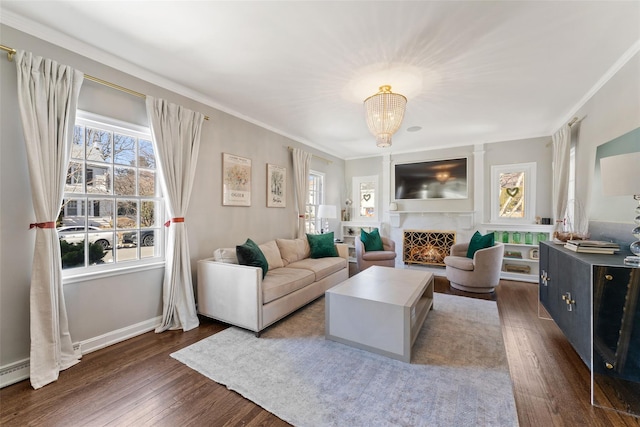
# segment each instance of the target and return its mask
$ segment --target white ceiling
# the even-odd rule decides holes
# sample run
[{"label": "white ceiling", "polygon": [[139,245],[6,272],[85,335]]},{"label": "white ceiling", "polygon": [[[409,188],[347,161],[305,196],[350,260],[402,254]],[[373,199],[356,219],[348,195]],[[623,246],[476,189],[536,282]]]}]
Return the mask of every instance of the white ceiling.
[{"label": "white ceiling", "polygon": [[[2,22],[143,78],[343,158],[351,158],[550,135],[570,117],[625,60],[640,50],[640,2],[636,1],[159,1],[1,1]],[[391,149],[378,149],[365,124],[362,101],[385,83],[409,98],[402,128],[394,135]],[[415,133],[406,130],[415,126],[423,128]]]}]

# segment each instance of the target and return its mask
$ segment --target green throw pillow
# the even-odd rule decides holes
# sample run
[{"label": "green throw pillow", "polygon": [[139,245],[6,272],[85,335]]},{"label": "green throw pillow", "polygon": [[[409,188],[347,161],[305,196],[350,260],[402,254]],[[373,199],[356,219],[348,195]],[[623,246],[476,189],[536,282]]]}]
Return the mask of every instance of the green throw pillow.
[{"label": "green throw pillow", "polygon": [[384,249],[382,240],[379,234],[379,231],[376,227],[372,232],[368,233],[363,229],[361,229],[361,234],[360,239],[364,246],[366,252],[377,251],[383,251]]},{"label": "green throw pillow", "polygon": [[268,270],[268,263],[263,253],[255,242],[248,238],[243,245],[236,246],[236,253],[239,264],[249,266],[260,267],[263,272],[263,279],[266,275]]},{"label": "green throw pillow", "polygon": [[307,239],[309,243],[310,249],[310,258],[315,258],[313,259],[328,257],[335,257],[339,256],[336,248],[334,242],[334,233],[332,232],[322,234],[307,234]]},{"label": "green throw pillow", "polygon": [[481,235],[477,230],[472,237],[470,242],[466,256],[469,258],[473,258],[476,251],[483,249],[488,248],[494,245],[494,233],[490,233],[486,235]]}]

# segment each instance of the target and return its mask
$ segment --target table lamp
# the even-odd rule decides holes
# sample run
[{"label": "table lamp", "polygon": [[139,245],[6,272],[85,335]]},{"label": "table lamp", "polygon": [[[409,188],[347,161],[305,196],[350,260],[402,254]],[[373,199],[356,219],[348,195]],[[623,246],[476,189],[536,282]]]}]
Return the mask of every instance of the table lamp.
[{"label": "table lamp", "polygon": [[632,196],[639,203],[635,210],[634,220],[635,228],[633,228],[632,233],[637,240],[631,243],[630,249],[634,256],[630,256],[625,259],[625,264],[636,266],[640,266],[640,152],[636,152],[600,158],[600,163],[603,193],[606,196]]},{"label": "table lamp", "polygon": [[318,210],[317,216],[321,219],[321,234],[329,231],[328,219],[332,219],[337,218],[337,210],[335,205],[319,205]]}]

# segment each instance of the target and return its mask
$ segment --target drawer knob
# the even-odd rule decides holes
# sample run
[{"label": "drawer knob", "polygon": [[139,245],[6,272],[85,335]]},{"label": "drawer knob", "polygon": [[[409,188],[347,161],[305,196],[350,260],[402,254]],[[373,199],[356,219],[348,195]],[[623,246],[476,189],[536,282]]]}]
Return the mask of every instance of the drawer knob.
[{"label": "drawer knob", "polygon": [[613,280],[613,276],[609,274],[608,274],[604,276],[606,280],[610,281]]},{"label": "drawer knob", "polygon": [[607,362],[606,361],[605,366],[608,369],[613,369],[614,367],[611,363]]}]

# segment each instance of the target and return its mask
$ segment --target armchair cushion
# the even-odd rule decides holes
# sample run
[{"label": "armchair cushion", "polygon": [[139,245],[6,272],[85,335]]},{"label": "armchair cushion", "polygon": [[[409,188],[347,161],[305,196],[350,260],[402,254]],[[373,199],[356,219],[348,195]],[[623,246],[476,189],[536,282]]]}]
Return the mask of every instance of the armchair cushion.
[{"label": "armchair cushion", "polygon": [[260,267],[263,272],[263,278],[265,277],[268,271],[269,267],[267,260],[257,244],[248,238],[244,244],[236,246],[236,252],[239,264],[249,266]]},{"label": "armchair cushion", "polygon": [[307,234],[307,238],[309,243],[311,255],[309,256],[314,259],[328,257],[339,257],[334,241],[334,232],[329,233],[321,234],[317,235],[311,234]]},{"label": "armchair cushion", "polygon": [[361,229],[361,234],[360,239],[364,245],[366,252],[375,251],[384,251],[383,243],[381,237],[377,228],[372,231],[368,233],[363,229]]},{"label": "armchair cushion", "polygon": [[473,258],[477,250],[488,248],[494,245],[494,233],[490,233],[483,236],[477,230],[472,237],[466,254],[467,258]]}]

